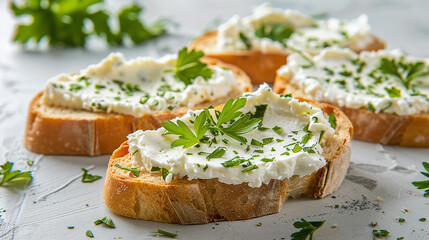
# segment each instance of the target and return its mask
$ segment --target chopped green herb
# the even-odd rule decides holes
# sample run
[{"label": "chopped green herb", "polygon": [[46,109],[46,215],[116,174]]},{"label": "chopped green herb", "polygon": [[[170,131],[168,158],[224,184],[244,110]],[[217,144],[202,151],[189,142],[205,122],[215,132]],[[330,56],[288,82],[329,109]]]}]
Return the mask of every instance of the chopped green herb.
[{"label": "chopped green herb", "polygon": [[406,222],[404,218],[399,218],[398,221],[399,222],[401,223]]},{"label": "chopped green herb", "polygon": [[374,237],[385,237],[389,235],[391,233],[388,231],[383,229],[377,230],[374,229],[372,232],[373,232]]},{"label": "chopped green herb", "polygon": [[94,238],[94,236],[92,232],[93,231],[87,230],[86,232],[86,236],[90,238]]},{"label": "chopped green herb", "polygon": [[115,226],[113,222],[109,217],[106,216],[102,218],[95,221],[94,224],[97,225],[104,223],[107,226],[111,228],[115,228]]},{"label": "chopped green herb", "polygon": [[259,150],[255,150],[252,152],[261,153],[265,153],[263,152],[265,151],[261,150],[257,149]]},{"label": "chopped green herb", "polygon": [[276,139],[276,142],[283,142],[285,140],[281,139]]},{"label": "chopped green herb", "polygon": [[334,71],[326,67],[324,67],[323,70],[326,71],[327,75],[331,75],[330,76],[334,75]]},{"label": "chopped green herb", "polygon": [[247,50],[251,49],[252,45],[251,47],[251,43],[247,36],[242,32],[240,32],[239,35],[240,40],[242,41],[245,46]]},{"label": "chopped green herb", "polygon": [[174,106],[169,106],[167,107],[170,111],[174,109]]},{"label": "chopped green herb", "polygon": [[294,224],[293,224],[295,228],[302,229],[298,232],[296,232],[291,235],[291,240],[305,240],[309,235],[309,239],[311,240],[313,239],[313,235],[315,231],[322,227],[326,220],[322,221],[313,221],[307,222],[306,220],[302,219],[301,218],[301,222],[299,221],[294,222]]},{"label": "chopped green herb", "polygon": [[272,137],[270,138],[266,138],[262,139],[263,143],[263,145],[266,145],[272,143],[274,141]]},{"label": "chopped green herb", "polygon": [[74,226],[67,226],[67,229],[74,229]]},{"label": "chopped green herb", "polygon": [[139,150],[138,149],[134,151],[131,155],[135,155]]},{"label": "chopped green herb", "polygon": [[163,236],[166,236],[172,238],[174,238],[178,236],[179,235],[174,233],[168,232],[160,229],[159,228],[157,232],[154,233],[165,235]]},{"label": "chopped green herb", "polygon": [[140,171],[136,168],[131,168],[123,167],[118,164],[113,165],[118,168],[123,170],[130,171],[134,176],[139,177]]},{"label": "chopped green herb", "polygon": [[285,24],[271,24],[267,26],[263,23],[262,23],[258,29],[255,29],[255,36],[259,38],[268,38],[274,41],[275,41],[279,42],[285,46],[286,46],[284,41],[288,39],[293,33],[295,31],[291,27]]},{"label": "chopped green herb", "polygon": [[208,168],[208,165],[207,163],[203,169],[204,173]]},{"label": "chopped green herb", "polygon": [[276,151],[272,146],[271,150],[272,152]]},{"label": "chopped green herb", "polygon": [[[429,180],[425,180],[423,181],[416,181],[412,182],[413,185],[419,189],[426,189],[424,195],[422,196],[427,197],[429,197]],[[421,172],[421,174],[429,178],[429,163],[427,162],[422,162],[424,169],[428,172]]]},{"label": "chopped green herb", "polygon": [[306,133],[308,134],[304,135],[301,141],[302,144],[306,144],[313,136],[313,134],[311,133]]},{"label": "chopped green herb", "polygon": [[294,148],[291,150],[295,153],[296,153],[302,150],[302,147],[297,144],[295,144]]},{"label": "chopped green herb", "polygon": [[219,147],[216,149],[205,158],[208,160],[216,158],[220,158],[225,154],[226,150],[226,148],[224,147]]},{"label": "chopped green herb", "polygon": [[283,128],[278,126],[276,126],[271,129],[279,135],[281,135],[283,132]]},{"label": "chopped green herb", "polygon": [[419,220],[420,222],[424,222],[428,219],[424,218],[420,218]]},{"label": "chopped green herb", "polygon": [[14,163],[10,162],[7,162],[2,165],[0,165],[0,175],[1,177],[0,186],[2,186],[5,184],[9,186],[19,187],[23,187],[28,185],[30,184],[32,180],[32,176],[30,171],[24,172],[20,170],[11,171]]},{"label": "chopped green herb", "polygon": [[69,91],[74,92],[76,92],[82,89],[83,87],[84,86],[77,84],[74,83],[70,84],[70,86]]},{"label": "chopped green herb", "polygon": [[386,58],[382,58],[379,63],[378,69],[379,69],[381,73],[388,74],[397,77],[406,88],[409,89],[413,80],[419,78],[429,75],[429,70],[424,62],[406,63],[400,61],[399,63],[394,59],[390,60]]},{"label": "chopped green herb", "polygon": [[143,97],[141,97],[139,101],[140,104],[145,104],[149,99],[149,97],[145,96]]},{"label": "chopped green herb", "polygon": [[366,109],[372,112],[375,112],[376,110],[373,104],[371,102],[369,103],[368,104]]},{"label": "chopped green herb", "polygon": [[151,169],[152,173],[154,171],[159,171],[162,169],[158,167],[152,167]]},{"label": "chopped green herb", "polygon": [[287,151],[285,152],[284,152],[280,155],[288,155],[289,157],[290,153]]},{"label": "chopped green herb", "polygon": [[94,87],[97,89],[103,89],[107,87],[104,85],[99,84],[95,84]]},{"label": "chopped green herb", "polygon": [[396,88],[397,87],[390,87],[392,88],[385,87],[384,89],[386,90],[391,98],[401,97],[401,90]]},{"label": "chopped green herb", "polygon": [[258,166],[256,165],[251,165],[247,167],[240,172],[244,173],[249,172],[255,169],[258,169]]},{"label": "chopped green herb", "polygon": [[336,117],[334,113],[330,113],[328,117],[328,120],[330,124],[333,129],[336,129]]},{"label": "chopped green herb", "polygon": [[237,166],[246,161],[248,160],[241,158],[240,158],[237,156],[229,160],[222,163],[221,164],[222,166],[227,167],[232,167]]},{"label": "chopped green herb", "polygon": [[258,141],[259,140],[252,139],[251,141],[251,145],[262,147],[263,147],[264,144]]},{"label": "chopped green herb", "polygon": [[86,183],[91,183],[102,178],[101,176],[88,174],[88,170],[84,168],[81,168],[81,169],[83,172],[82,179],[81,177],[81,182]]},{"label": "chopped green herb", "polygon": [[274,156],[273,158],[269,159],[271,158],[263,158],[259,161],[266,162],[273,162],[275,158]]},{"label": "chopped green herb", "polygon": [[161,170],[161,174],[164,181],[165,181],[170,172],[169,171],[168,169],[162,168]]}]

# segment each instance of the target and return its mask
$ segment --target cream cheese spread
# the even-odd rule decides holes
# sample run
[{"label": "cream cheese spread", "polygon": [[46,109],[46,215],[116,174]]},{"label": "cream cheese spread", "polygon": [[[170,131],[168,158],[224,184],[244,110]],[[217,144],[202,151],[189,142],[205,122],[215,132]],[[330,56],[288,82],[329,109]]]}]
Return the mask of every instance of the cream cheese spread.
[{"label": "cream cheese spread", "polygon": [[291,54],[288,58],[288,64],[278,69],[278,74],[290,80],[291,84],[298,86],[307,95],[318,101],[328,102],[342,107],[355,108],[364,108],[376,113],[381,112],[400,115],[408,115],[429,112],[429,60],[406,55],[401,50],[380,50],[376,52],[363,52],[359,55],[347,49],[326,48],[319,55],[305,57],[301,54]]},{"label": "cream cheese spread", "polygon": [[141,57],[127,62],[121,53],[113,53],[98,64],[91,66],[77,74],[72,75],[66,74],[61,74],[49,80],[45,89],[44,100],[46,104],[77,109],[100,112],[127,114],[139,117],[151,112],[171,110],[186,107],[194,107],[201,103],[214,101],[225,97],[231,92],[238,88],[237,80],[231,70],[209,65],[208,67],[213,70],[212,76],[207,80],[200,76],[196,77],[192,84],[186,85],[176,77],[174,71],[177,59],[177,55],[168,55],[159,59],[148,57]]},{"label": "cream cheese spread", "polygon": [[250,50],[259,50],[263,52],[275,52],[303,50],[315,53],[326,47],[335,46],[347,48],[353,44],[359,46],[371,43],[374,39],[371,33],[366,14],[355,19],[344,21],[332,18],[332,19],[316,21],[316,20],[295,10],[274,8],[268,4],[263,4],[255,8],[251,16],[244,17],[234,16],[225,23],[218,27],[217,48],[220,51]]},{"label": "cream cheese spread", "polygon": [[[240,184],[246,181],[250,187],[260,187],[262,183],[268,184],[271,179],[283,180],[295,175],[302,176],[310,174],[324,166],[326,162],[322,154],[323,150],[321,146],[327,137],[334,134],[334,130],[321,109],[288,96],[283,96],[275,94],[268,85],[264,84],[256,92],[244,94],[245,104],[240,110],[242,116],[248,113],[263,119],[260,126],[242,135],[246,139],[245,144],[225,134],[217,134],[207,130],[204,136],[205,142],[186,148],[182,146],[171,147],[172,142],[178,139],[178,135],[166,134],[166,128],[150,131],[136,131],[128,136],[129,152],[131,153],[134,167],[147,171],[156,171],[161,170],[165,181],[170,182],[173,177],[186,177],[190,179],[209,179],[216,178],[221,182],[229,184]],[[185,116],[172,120],[174,122],[183,121],[195,134],[194,125],[197,116],[205,111],[190,111]],[[213,119],[218,119],[214,109],[207,109],[206,114],[210,114]],[[229,122],[221,126],[225,128],[234,124]],[[237,121],[241,116],[237,116],[232,122]]]}]

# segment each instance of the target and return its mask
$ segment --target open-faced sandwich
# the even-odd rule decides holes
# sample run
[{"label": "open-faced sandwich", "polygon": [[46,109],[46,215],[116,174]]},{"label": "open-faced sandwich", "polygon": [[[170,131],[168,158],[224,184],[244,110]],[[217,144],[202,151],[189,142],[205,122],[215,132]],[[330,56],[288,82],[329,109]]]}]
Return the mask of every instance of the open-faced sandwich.
[{"label": "open-faced sandwich", "polygon": [[295,96],[304,97],[331,104],[340,107],[352,121],[355,131],[355,138],[366,141],[407,146],[422,147],[429,147],[429,60],[406,55],[400,50],[355,53],[347,49],[329,48],[315,56],[292,54],[288,57],[288,64],[279,69],[273,90],[278,93],[291,93]]},{"label": "open-faced sandwich", "polygon": [[148,57],[143,57],[128,61],[120,54],[112,54],[97,65],[92,65],[76,74],[61,74],[49,80],[44,90],[38,94],[30,103],[27,122],[24,143],[27,148],[32,151],[45,154],[65,154],[88,155],[110,154],[125,140],[127,135],[139,129],[156,129],[160,127],[160,123],[184,114],[190,109],[199,109],[212,105],[220,105],[230,98],[240,96],[245,92],[252,90],[252,86],[246,74],[235,66],[225,64],[216,59],[204,58],[202,52],[184,48],[176,55],[169,55],[159,59]]},{"label": "open-faced sandwich", "polygon": [[163,127],[156,130],[134,132],[112,155],[108,166],[104,188],[104,199],[107,206],[113,211],[124,216],[168,223],[193,224],[205,223],[216,220],[235,220],[251,218],[279,212],[284,201],[289,197],[298,197],[302,195],[317,198],[322,198],[336,190],[340,185],[346,173],[349,164],[351,143],[353,129],[351,123],[344,113],[332,106],[314,101],[275,94],[267,85],[261,85],[257,92],[245,94],[236,100],[230,99],[221,107],[188,112],[185,116],[162,123]]},{"label": "open-faced sandwich", "polygon": [[273,83],[275,76],[275,72],[278,68],[286,63],[286,57],[293,52],[307,52],[313,54],[320,52],[324,47],[335,46],[351,49],[356,52],[367,50],[376,50],[385,48],[385,43],[372,33],[365,14],[353,20],[340,20],[336,19],[316,20],[299,12],[289,9],[285,10],[274,8],[267,4],[263,4],[256,8],[251,16],[244,17],[234,16],[216,30],[205,34],[195,40],[189,47],[205,51],[205,55],[236,65],[246,72],[254,84],[260,84],[264,82]]}]

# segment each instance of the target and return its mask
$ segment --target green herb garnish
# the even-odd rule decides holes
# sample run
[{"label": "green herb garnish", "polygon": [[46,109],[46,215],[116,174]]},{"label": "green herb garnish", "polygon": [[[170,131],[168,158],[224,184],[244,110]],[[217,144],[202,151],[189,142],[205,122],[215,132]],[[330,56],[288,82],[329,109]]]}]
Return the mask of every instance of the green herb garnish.
[{"label": "green herb garnish", "polygon": [[86,183],[91,183],[102,178],[101,176],[96,175],[88,174],[88,170],[84,168],[81,168],[81,169],[83,172],[82,179],[81,177],[81,182]]},{"label": "green herb garnish", "polygon": [[251,165],[247,167],[240,172],[244,173],[249,172],[255,169],[258,169],[258,166],[256,165]]},{"label": "green herb garnish", "polygon": [[[68,1],[52,0],[48,1],[38,0],[24,0],[21,5],[12,0],[10,7],[15,17],[31,17],[32,21],[28,24],[19,24],[16,29],[14,39],[15,41],[25,45],[32,40],[40,45],[42,39],[47,39],[50,46],[84,47],[88,39],[97,36],[103,39],[110,45],[120,45],[124,44],[124,40],[128,39],[137,44],[143,43],[148,39],[164,34],[165,30],[166,20],[160,20],[151,25],[145,25],[139,16],[142,11],[142,7],[136,4],[129,5],[125,7],[115,16],[109,12],[104,0],[82,1]],[[119,26],[118,31],[114,31],[110,24],[111,20]],[[86,29],[87,22],[94,27],[90,29]]]},{"label": "green herb garnish", "polygon": [[295,144],[294,148],[291,150],[295,153],[296,153],[302,150],[302,147],[297,144]]},{"label": "green herb garnish", "polygon": [[278,126],[276,126],[271,129],[279,135],[281,135],[283,132],[283,128]]},{"label": "green herb garnish", "polygon": [[208,160],[215,158],[220,158],[225,154],[226,150],[226,148],[224,147],[219,147],[216,149],[205,158]]},{"label": "green herb garnish", "polygon": [[0,178],[1,176],[0,186],[2,186],[5,184],[11,186],[19,187],[23,187],[28,185],[30,184],[32,180],[32,176],[30,171],[24,172],[20,170],[11,171],[14,163],[10,162],[6,162],[5,164],[1,165],[0,166]]},{"label": "green herb garnish", "polygon": [[86,232],[86,236],[90,238],[94,238],[94,236],[91,230],[87,230]]},{"label": "green herb garnish", "polygon": [[371,102],[369,103],[368,104],[366,109],[372,112],[375,112],[376,110],[373,104]]},{"label": "green herb garnish", "polygon": [[262,147],[265,145],[261,142],[257,140],[253,139],[251,141],[251,145]]},{"label": "green herb garnish", "polygon": [[130,171],[134,176],[139,177],[140,171],[136,168],[131,168],[123,167],[118,164],[115,164],[114,166],[123,170]]},{"label": "green herb garnish", "polygon": [[392,87],[390,88],[386,87],[383,89],[385,89],[391,98],[401,97],[401,90],[396,88],[397,87]]},{"label": "green herb garnish", "polygon": [[109,217],[106,216],[102,218],[95,221],[94,224],[97,225],[104,223],[107,226],[111,228],[115,228],[115,226],[113,222]]},{"label": "green herb garnish", "polygon": [[160,229],[159,228],[157,232],[155,232],[153,233],[160,234],[161,234],[168,237],[173,238],[177,237],[179,235],[174,233],[168,232]]},{"label": "green herb garnish", "polygon": [[251,49],[252,46],[250,41],[246,35],[242,32],[240,32],[239,35],[240,40],[242,41],[245,46],[247,50]]},{"label": "green herb garnish", "polygon": [[386,58],[382,58],[379,63],[378,69],[379,69],[381,73],[388,74],[394,76],[399,79],[404,86],[408,89],[410,89],[412,81],[418,78],[423,77],[429,75],[429,70],[424,62],[406,63],[401,60],[398,62],[394,59],[390,60]]},{"label": "green herb garnish", "polygon": [[336,129],[336,117],[334,113],[330,113],[328,116],[328,120],[330,124],[333,129]]},{"label": "green herb garnish", "polygon": [[[422,196],[427,197],[429,197],[429,180],[425,180],[423,181],[416,181],[412,182],[413,185],[419,189],[426,189],[424,195]],[[422,162],[424,169],[428,172],[421,172],[421,174],[429,178],[429,163],[427,162]]]},{"label": "green herb garnish", "polygon": [[200,60],[205,54],[201,51],[196,51],[194,48],[190,51],[185,47],[178,52],[178,58],[177,58],[175,74],[180,80],[184,82],[186,86],[190,85],[196,77],[200,76],[207,80],[212,76],[213,70],[208,67],[207,64],[201,62]]},{"label": "green herb garnish", "polygon": [[377,230],[374,229],[372,232],[373,232],[374,237],[385,237],[389,235],[391,233],[388,231],[383,229]]},{"label": "green herb garnish", "polygon": [[294,30],[290,26],[283,24],[271,24],[267,26],[263,23],[262,23],[259,28],[255,30],[255,36],[259,38],[268,38],[272,40],[280,43],[285,46],[285,40],[286,40],[293,34]]},{"label": "green herb garnish", "polygon": [[325,220],[321,221],[313,221],[307,222],[306,220],[302,219],[301,218],[301,222],[299,221],[294,222],[294,224],[293,224],[295,228],[302,229],[298,232],[296,232],[291,235],[292,239],[290,240],[306,240],[309,235],[309,240],[313,240],[313,235],[315,231],[322,227],[325,222]]},{"label": "green herb garnish", "polygon": [[238,157],[238,156],[235,157],[229,160],[222,163],[221,164],[222,166],[227,167],[233,167],[237,166],[246,161],[247,161],[246,159]]}]

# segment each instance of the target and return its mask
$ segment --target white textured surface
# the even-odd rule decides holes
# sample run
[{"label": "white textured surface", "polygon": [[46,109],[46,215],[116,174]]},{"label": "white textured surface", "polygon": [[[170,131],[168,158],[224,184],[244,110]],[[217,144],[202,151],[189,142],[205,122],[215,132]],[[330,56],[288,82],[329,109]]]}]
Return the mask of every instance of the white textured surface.
[{"label": "white textured surface", "polygon": [[[415,189],[410,183],[414,180],[421,180],[421,161],[428,161],[429,149],[417,149],[385,146],[355,141],[352,150],[352,163],[346,179],[340,189],[333,195],[337,198],[328,197],[321,200],[306,199],[288,200],[280,213],[244,221],[212,223],[204,225],[184,226],[135,220],[121,217],[109,211],[102,201],[103,180],[88,184],[84,184],[77,180],[58,192],[48,196],[45,201],[36,201],[40,197],[56,189],[80,173],[80,167],[96,166],[92,173],[104,176],[109,156],[89,157],[43,156],[33,169],[34,181],[25,192],[15,192],[0,186],[0,239],[85,239],[85,231],[91,229],[97,239],[158,239],[151,233],[159,228],[173,232],[180,229],[178,239],[290,239],[290,234],[296,231],[292,224],[301,218],[308,220],[327,220],[325,226],[315,233],[315,239],[372,239],[372,229],[386,229],[391,232],[390,240],[403,236],[407,239],[429,239],[429,222],[418,222],[419,218],[425,217],[429,219],[429,199],[422,196],[423,191]],[[144,2],[148,19],[153,19],[159,16],[167,16],[179,22],[181,26],[174,35],[163,37],[134,48],[115,47],[107,50],[95,45],[89,49],[62,49],[40,53],[22,51],[20,47],[11,43],[14,22],[7,9],[8,1],[0,0],[0,161],[13,161],[18,169],[26,167],[25,159],[36,160],[39,156],[23,149],[22,139],[27,107],[30,100],[43,87],[47,79],[61,72],[71,73],[97,62],[113,51],[123,52],[127,59],[142,55],[158,56],[176,50],[201,33],[206,26],[216,18],[225,20],[235,13],[248,15],[252,7],[262,1],[183,1],[158,1]],[[274,6],[296,8],[302,12],[313,13],[327,12],[334,17],[352,18],[364,13],[368,14],[374,32],[387,41],[389,48],[402,48],[409,53],[429,58],[429,20],[427,16],[429,1],[417,0],[410,3],[398,0],[358,1],[273,1]],[[94,226],[93,221],[104,216],[111,216],[117,229],[109,229],[103,226]],[[405,217],[406,223],[397,223],[396,217]],[[373,228],[369,225],[371,221],[378,221],[378,226]],[[409,213],[400,212],[403,207],[409,209]],[[376,201],[378,196],[383,197],[383,202]],[[72,231],[67,226],[76,226]],[[330,227],[337,223],[337,228]]]}]

